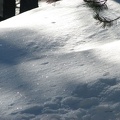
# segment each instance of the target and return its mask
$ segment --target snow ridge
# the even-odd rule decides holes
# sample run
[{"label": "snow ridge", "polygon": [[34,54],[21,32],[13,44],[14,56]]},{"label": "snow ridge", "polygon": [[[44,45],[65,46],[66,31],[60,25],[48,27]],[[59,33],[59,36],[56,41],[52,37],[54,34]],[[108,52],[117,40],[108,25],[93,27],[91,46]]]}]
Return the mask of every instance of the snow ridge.
[{"label": "snow ridge", "polygon": [[[93,10],[84,5],[84,1],[76,0],[64,0],[53,4],[41,3],[39,8],[27,12],[7,20],[0,23],[0,120],[120,120],[120,73],[119,75],[120,65],[119,63],[120,59],[119,53],[120,53],[119,45],[120,33],[119,22],[111,27],[103,29],[93,18],[94,13]],[[119,14],[120,9],[119,7],[119,0],[118,2],[110,0],[108,3],[110,7],[109,11],[104,11],[102,14],[112,17]]]}]

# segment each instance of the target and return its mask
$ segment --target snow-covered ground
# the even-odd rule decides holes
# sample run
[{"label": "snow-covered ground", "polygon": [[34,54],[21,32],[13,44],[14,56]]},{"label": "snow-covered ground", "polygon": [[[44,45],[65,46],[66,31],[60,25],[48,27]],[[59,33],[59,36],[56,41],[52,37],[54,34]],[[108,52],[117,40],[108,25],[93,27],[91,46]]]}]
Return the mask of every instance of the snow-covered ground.
[{"label": "snow-covered ground", "polygon": [[[120,120],[120,40],[120,23],[119,21],[109,28],[102,28],[100,23],[98,25],[96,21],[93,17],[94,14],[92,9],[86,6],[82,0],[64,0],[53,4],[41,3],[40,7],[38,8],[9,19],[0,23],[0,120]],[[109,9],[103,12],[104,15],[108,15],[110,18],[114,18],[120,15],[119,1],[108,0],[107,3]]]}]

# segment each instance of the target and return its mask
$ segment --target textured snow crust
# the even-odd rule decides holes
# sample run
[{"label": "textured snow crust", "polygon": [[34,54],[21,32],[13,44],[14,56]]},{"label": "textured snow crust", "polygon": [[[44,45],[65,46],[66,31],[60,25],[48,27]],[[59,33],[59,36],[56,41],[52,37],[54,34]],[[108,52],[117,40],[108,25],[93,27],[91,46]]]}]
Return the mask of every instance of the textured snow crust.
[{"label": "textured snow crust", "polygon": [[[91,8],[87,7],[82,0],[64,0],[53,4],[41,3],[39,8],[30,11],[7,20],[0,23],[0,120],[120,120],[120,46],[120,25],[119,21],[110,28],[102,28],[100,24],[97,24],[96,20],[93,18],[94,12]],[[111,16],[109,17],[113,18],[120,15],[119,1],[114,1],[110,0],[107,2],[109,9],[100,14]]]}]

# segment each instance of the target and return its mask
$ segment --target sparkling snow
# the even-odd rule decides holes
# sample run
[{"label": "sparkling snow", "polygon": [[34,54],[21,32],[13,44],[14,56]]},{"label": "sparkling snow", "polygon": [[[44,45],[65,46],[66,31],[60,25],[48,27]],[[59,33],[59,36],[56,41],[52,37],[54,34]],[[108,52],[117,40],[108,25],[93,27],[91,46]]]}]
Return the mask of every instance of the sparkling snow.
[{"label": "sparkling snow", "polygon": [[[0,23],[0,120],[120,120],[120,49],[119,45],[120,33],[119,21],[109,28],[102,28],[93,17],[94,13],[92,9],[86,6],[82,0],[63,0],[54,4],[41,3],[38,8],[16,16]],[[109,10],[102,14],[108,14],[112,19],[120,15],[119,1],[108,0],[107,3]]]}]

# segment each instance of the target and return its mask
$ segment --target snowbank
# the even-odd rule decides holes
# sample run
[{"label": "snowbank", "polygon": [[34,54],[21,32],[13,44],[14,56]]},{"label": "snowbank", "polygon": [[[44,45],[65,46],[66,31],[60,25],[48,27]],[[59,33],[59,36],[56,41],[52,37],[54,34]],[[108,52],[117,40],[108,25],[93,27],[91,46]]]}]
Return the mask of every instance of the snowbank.
[{"label": "snowbank", "polygon": [[[0,112],[0,120],[104,120],[120,120],[120,73],[119,75],[120,67],[119,63],[120,59],[119,54],[120,53],[119,44],[120,43],[119,38],[120,33],[119,22],[111,27],[103,29],[100,24],[97,24],[93,17],[94,13],[92,9],[86,6],[83,1],[77,0],[64,0],[55,4],[50,4],[42,3],[39,8],[30,11],[22,14],[0,23]],[[111,0],[108,1],[109,9],[104,14],[109,13],[109,17],[115,17],[120,14],[119,3]]]}]

